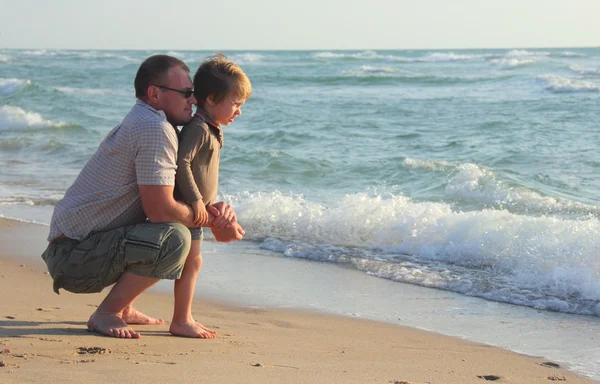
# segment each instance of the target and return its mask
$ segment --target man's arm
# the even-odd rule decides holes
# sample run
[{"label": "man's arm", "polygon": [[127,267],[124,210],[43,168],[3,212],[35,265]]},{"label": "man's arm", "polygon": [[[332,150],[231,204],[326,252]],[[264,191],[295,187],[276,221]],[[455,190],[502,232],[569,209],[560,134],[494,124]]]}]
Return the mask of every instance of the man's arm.
[{"label": "man's arm", "polygon": [[[173,196],[174,186],[170,185],[138,185],[140,192],[144,212],[150,221],[154,223],[169,222],[179,222],[189,227],[195,227],[193,220],[194,215],[191,207],[181,202],[176,201]],[[211,219],[208,221],[212,223]]]},{"label": "man's arm", "polygon": [[[189,227],[196,227],[193,220],[194,215],[191,207],[181,202],[175,200],[173,197],[174,186],[162,185],[139,185],[143,208],[146,215],[150,221],[154,223],[169,222],[179,222]],[[209,218],[208,223],[204,226],[211,228],[217,241],[226,242],[238,240],[242,239],[245,232],[237,223],[228,228],[216,228],[212,229],[215,217],[221,214],[217,208],[210,206],[208,208]]]}]

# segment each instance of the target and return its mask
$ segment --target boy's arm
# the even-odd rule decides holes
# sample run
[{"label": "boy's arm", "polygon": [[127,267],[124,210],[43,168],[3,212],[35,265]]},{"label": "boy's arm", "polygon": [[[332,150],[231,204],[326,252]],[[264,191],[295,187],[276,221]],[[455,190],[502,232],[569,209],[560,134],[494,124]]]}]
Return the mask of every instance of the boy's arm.
[{"label": "boy's arm", "polygon": [[186,202],[190,204],[195,201],[201,201],[203,197],[199,190],[191,168],[191,163],[206,141],[203,129],[193,129],[196,127],[189,127],[192,129],[183,129],[181,133],[177,157],[176,184],[179,191]]}]

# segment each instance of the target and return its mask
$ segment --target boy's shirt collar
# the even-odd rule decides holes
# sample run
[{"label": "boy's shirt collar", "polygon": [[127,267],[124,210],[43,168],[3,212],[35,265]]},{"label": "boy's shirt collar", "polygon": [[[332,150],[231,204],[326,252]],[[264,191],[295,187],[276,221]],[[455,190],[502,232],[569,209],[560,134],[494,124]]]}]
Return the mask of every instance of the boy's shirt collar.
[{"label": "boy's shirt collar", "polygon": [[197,107],[196,110],[195,116],[196,116],[201,119],[205,122],[210,126],[219,130],[220,131],[221,130],[221,126],[212,119],[204,109],[200,107]]},{"label": "boy's shirt collar", "polygon": [[213,120],[203,108],[197,106],[194,116],[204,121],[208,126],[216,131],[218,140],[222,148],[223,144],[223,131],[220,125]]}]

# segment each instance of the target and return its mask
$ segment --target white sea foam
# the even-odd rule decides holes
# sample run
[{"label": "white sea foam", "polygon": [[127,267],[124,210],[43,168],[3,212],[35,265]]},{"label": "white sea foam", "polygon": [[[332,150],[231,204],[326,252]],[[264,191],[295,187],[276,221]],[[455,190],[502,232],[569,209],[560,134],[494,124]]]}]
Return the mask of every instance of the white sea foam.
[{"label": "white sea foam", "polygon": [[21,54],[29,56],[56,56],[57,53],[54,51],[49,51],[45,49],[41,49],[37,50],[28,50],[21,52]]},{"label": "white sea foam", "polygon": [[327,52],[319,52],[314,54],[314,58],[319,59],[345,58],[348,59],[371,59],[379,58],[383,57],[379,55],[374,51],[365,51],[353,53],[349,53],[335,52],[325,51]]},{"label": "white sea foam", "polygon": [[585,55],[580,53],[569,51],[565,51],[558,53],[559,56],[564,57],[585,57]]},{"label": "white sea foam", "polygon": [[521,50],[515,49],[517,50],[512,50],[506,53],[506,57],[522,58],[523,57],[533,57],[548,56],[552,53],[544,51],[535,51]]},{"label": "white sea foam", "polygon": [[545,88],[551,91],[559,93],[574,92],[596,92],[600,90],[600,84],[598,83],[587,81],[572,79],[565,77],[554,75],[546,74],[538,77],[544,82]]},{"label": "white sea foam", "polygon": [[23,80],[15,78],[0,78],[0,96],[10,95],[19,91],[25,87],[31,84],[31,80]]},{"label": "white sea foam", "polygon": [[397,68],[388,66],[377,66],[363,65],[357,70],[347,70],[342,72],[343,76],[366,77],[391,77],[400,72],[412,75],[405,71],[401,71]]},{"label": "white sea foam", "polygon": [[44,119],[39,113],[26,111],[18,107],[5,105],[0,108],[0,131],[9,129],[12,130],[19,130],[31,128],[38,129],[48,127],[56,127],[65,126],[67,123],[53,121]]},{"label": "white sea foam", "polygon": [[266,55],[255,53],[244,53],[240,54],[232,55],[230,58],[234,61],[240,64],[257,63],[264,61],[267,57]]},{"label": "white sea foam", "polygon": [[108,52],[90,51],[80,52],[76,51],[78,52],[74,52],[74,55],[84,58],[89,59],[115,59],[129,62],[134,63],[138,63],[141,61],[139,58],[135,58],[130,56]]},{"label": "white sea foam", "polygon": [[492,209],[468,212],[455,211],[450,205],[442,203],[415,202],[403,196],[384,198],[360,193],[346,196],[330,206],[305,200],[302,196],[277,193],[228,196],[226,200],[233,202],[250,239],[264,240],[263,247],[289,256],[341,263],[350,263],[358,269],[380,277],[479,296],[489,299],[553,310],[599,315],[589,301],[600,300],[600,259],[596,258],[600,250],[600,221],[596,218],[572,220],[546,216],[533,217]]},{"label": "white sea foam", "polygon": [[568,200],[558,200],[552,197],[541,195],[537,192],[523,187],[509,187],[505,182],[498,180],[496,175],[492,170],[481,167],[475,164],[465,163],[456,166],[453,174],[446,187],[446,194],[453,199],[455,199],[504,208],[508,208],[544,214],[557,213],[563,213],[600,214],[600,207]]},{"label": "white sea foam", "polygon": [[465,61],[469,60],[478,59],[482,57],[481,55],[462,54],[458,54],[451,52],[446,53],[438,52],[434,52],[436,53],[431,53],[421,60],[424,61],[432,62],[443,61]]},{"label": "white sea foam", "polygon": [[133,92],[131,90],[119,89],[113,89],[91,88],[86,88],[64,87],[55,87],[55,89],[61,92],[68,94],[96,95],[129,95]]},{"label": "white sea foam", "polygon": [[600,69],[596,68],[588,68],[575,64],[568,67],[573,71],[583,75],[600,75]]},{"label": "white sea foam", "polygon": [[504,58],[491,60],[491,62],[498,65],[501,68],[509,69],[519,67],[525,65],[531,64],[537,61],[533,58],[525,58],[509,57]]},{"label": "white sea foam", "polygon": [[413,168],[426,168],[435,170],[440,169],[446,169],[450,167],[455,167],[455,165],[451,163],[444,161],[436,161],[426,160],[411,158],[406,158],[403,163],[407,166]]},{"label": "white sea foam", "polygon": [[10,57],[6,55],[0,54],[0,63],[5,63],[10,61],[11,59]]}]

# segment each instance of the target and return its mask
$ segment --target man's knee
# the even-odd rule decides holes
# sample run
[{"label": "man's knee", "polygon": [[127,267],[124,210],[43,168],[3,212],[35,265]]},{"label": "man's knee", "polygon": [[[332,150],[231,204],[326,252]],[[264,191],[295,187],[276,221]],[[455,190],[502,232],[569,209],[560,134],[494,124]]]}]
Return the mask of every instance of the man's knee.
[{"label": "man's knee", "polygon": [[139,233],[130,232],[127,236],[126,243],[130,245],[126,251],[128,254],[126,257],[126,269],[135,274],[145,276],[163,279],[177,279],[181,274],[188,253],[191,245],[191,236],[189,231],[184,225],[177,223],[163,223],[159,224],[144,224],[133,229]]},{"label": "man's knee", "polygon": [[169,235],[167,239],[165,239],[164,248],[161,252],[172,254],[183,263],[184,263],[189,252],[191,245],[191,236],[190,232],[188,228],[182,224],[178,223],[170,223],[173,229]]}]

